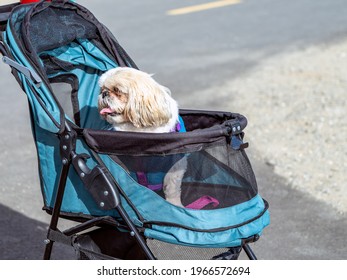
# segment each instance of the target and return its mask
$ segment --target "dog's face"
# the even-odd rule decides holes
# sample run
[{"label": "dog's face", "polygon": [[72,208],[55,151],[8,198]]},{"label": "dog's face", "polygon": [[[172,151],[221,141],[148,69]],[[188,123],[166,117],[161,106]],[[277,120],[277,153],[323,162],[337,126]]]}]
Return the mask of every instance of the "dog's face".
[{"label": "dog's face", "polygon": [[99,83],[101,90],[98,100],[98,108],[101,116],[112,125],[116,126],[117,124],[130,123],[135,127],[140,128],[159,126],[167,123],[171,117],[170,98],[170,91],[156,82],[149,74],[132,68],[118,67],[105,72],[100,78]]}]

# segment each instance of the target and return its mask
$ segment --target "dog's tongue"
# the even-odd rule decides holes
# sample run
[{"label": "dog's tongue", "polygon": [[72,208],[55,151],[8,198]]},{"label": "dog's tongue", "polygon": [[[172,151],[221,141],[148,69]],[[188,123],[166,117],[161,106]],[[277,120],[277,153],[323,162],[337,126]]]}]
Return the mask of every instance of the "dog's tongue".
[{"label": "dog's tongue", "polygon": [[107,107],[108,108],[103,108],[100,112],[101,115],[109,114],[113,113],[113,110],[111,108]]}]

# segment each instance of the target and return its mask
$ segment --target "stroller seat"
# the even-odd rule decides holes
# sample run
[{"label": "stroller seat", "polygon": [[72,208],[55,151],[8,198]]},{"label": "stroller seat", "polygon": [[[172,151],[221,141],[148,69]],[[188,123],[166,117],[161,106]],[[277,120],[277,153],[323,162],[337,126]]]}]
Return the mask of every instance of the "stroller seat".
[{"label": "stroller seat", "polygon": [[[13,69],[13,74],[28,97],[34,141],[37,149],[43,204],[43,209],[52,215],[44,258],[50,258],[54,241],[72,245],[87,258],[103,258],[105,251],[94,251],[91,241],[106,233],[108,242],[115,242],[125,235],[132,239],[130,248],[140,248],[146,258],[155,259],[162,242],[172,247],[192,248],[192,254],[201,255],[198,250],[211,249],[220,257],[225,251],[231,252],[227,258],[236,258],[243,247],[250,258],[256,258],[247,243],[257,241],[263,230],[269,223],[268,203],[258,194],[257,182],[245,150],[247,146],[243,141],[247,120],[242,114],[226,112],[181,109],[180,114],[187,132],[177,133],[140,133],[112,131],[105,129],[108,124],[100,118],[97,108],[97,100],[100,90],[97,79],[107,70],[118,66],[138,68],[107,28],[100,23],[87,8],[69,1],[54,1],[25,5],[12,5],[0,8],[0,14],[7,19],[1,21],[1,50],[3,61]],[[182,157],[186,157],[188,162],[181,189],[182,208],[167,202],[162,189],[163,178],[170,168]],[[57,226],[60,218],[75,220],[79,224],[62,232]]]}]

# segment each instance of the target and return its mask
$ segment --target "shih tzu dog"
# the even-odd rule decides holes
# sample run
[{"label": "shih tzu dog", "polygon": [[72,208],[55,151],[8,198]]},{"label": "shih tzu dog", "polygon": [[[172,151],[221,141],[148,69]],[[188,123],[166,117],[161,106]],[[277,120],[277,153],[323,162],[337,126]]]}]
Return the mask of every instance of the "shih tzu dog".
[{"label": "shih tzu dog", "polygon": [[[174,132],[179,122],[178,104],[171,96],[170,90],[156,82],[151,75],[136,69],[124,67],[117,67],[106,72],[99,78],[99,84],[101,91],[98,100],[98,107],[100,115],[117,131],[145,132],[146,133],[161,133]],[[172,166],[164,178],[163,185],[163,190],[167,201],[177,206],[183,207],[181,200],[181,185],[183,177],[187,167],[187,160],[184,156]]]}]

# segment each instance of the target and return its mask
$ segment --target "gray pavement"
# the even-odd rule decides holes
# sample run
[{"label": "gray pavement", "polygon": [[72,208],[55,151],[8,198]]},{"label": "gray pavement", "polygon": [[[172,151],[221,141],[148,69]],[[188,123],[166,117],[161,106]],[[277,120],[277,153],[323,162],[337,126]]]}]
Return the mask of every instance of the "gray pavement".
[{"label": "gray pavement", "polygon": [[[177,16],[171,16],[166,13],[170,10],[203,3],[208,1],[156,1],[152,0],[116,1],[107,0],[101,1],[82,0],[77,1],[91,10],[115,35],[123,46],[141,69],[156,74],[156,79],[170,88],[182,108],[190,108],[226,110],[242,113],[242,108],[232,108],[232,100],[218,99],[218,86],[238,76],[247,76],[261,61],[277,54],[289,52],[324,43],[334,43],[347,38],[347,3],[343,0],[324,1],[320,0],[291,1],[277,0],[246,0],[234,5]],[[43,254],[43,241],[49,218],[41,209],[42,205],[34,144],[32,140],[26,100],[24,95],[6,65],[0,64],[0,175],[0,259],[41,259]],[[271,224],[264,232],[260,240],[252,246],[259,259],[347,259],[347,247],[345,237],[347,226],[346,214],[339,213],[327,204],[319,201],[306,193],[293,189],[285,179],[275,174],[271,166],[267,165],[255,143],[252,142],[248,152],[256,174],[261,195],[270,202]],[[52,257],[58,259],[72,259],[75,253],[69,247],[57,246]],[[216,87],[215,100],[197,94],[207,88],[213,91]]]}]

